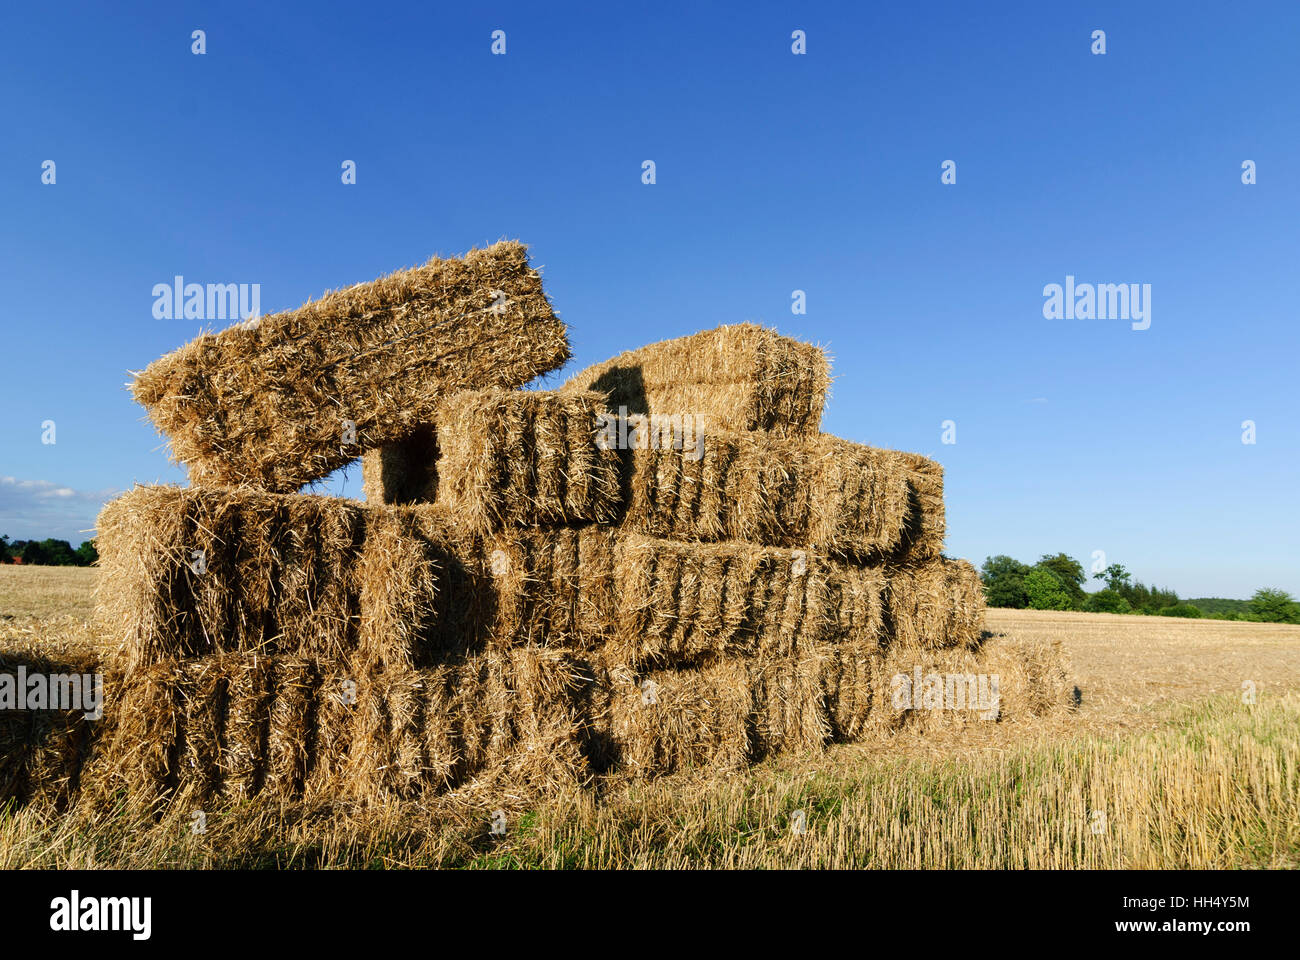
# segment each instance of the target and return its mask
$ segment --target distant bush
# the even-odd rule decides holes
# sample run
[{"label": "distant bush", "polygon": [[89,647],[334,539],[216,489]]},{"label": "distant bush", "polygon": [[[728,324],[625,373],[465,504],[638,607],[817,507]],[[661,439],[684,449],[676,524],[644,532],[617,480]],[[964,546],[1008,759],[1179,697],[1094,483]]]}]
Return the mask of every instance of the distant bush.
[{"label": "distant bush", "polygon": [[1250,602],[1250,612],[1262,622],[1283,623],[1300,623],[1300,607],[1287,591],[1275,588],[1260,588],[1253,596]]},{"label": "distant bush", "polygon": [[1030,609],[1047,610],[1069,610],[1073,605],[1073,601],[1070,593],[1061,579],[1050,570],[1040,567],[1034,567],[1023,579]]},{"label": "distant bush", "polygon": [[83,542],[80,547],[74,549],[68,541],[50,538],[39,541],[10,540],[6,535],[0,538],[0,562],[19,560],[26,565],[89,566],[97,560],[98,554],[93,540]]},{"label": "distant bush", "polygon": [[1089,595],[1081,590],[1085,577],[1082,566],[1066,553],[1044,554],[1035,565],[1029,566],[1007,555],[988,556],[980,570],[988,606],[1056,610],[1082,610],[1094,612],[1189,618],[1212,618],[1251,622],[1300,623],[1300,603],[1284,590],[1273,588],[1258,589],[1250,601],[1208,597],[1183,601],[1174,590],[1135,581],[1123,565],[1114,562],[1093,577],[1106,583],[1105,588]]},{"label": "distant bush", "polygon": [[1084,609],[1090,612],[1101,612],[1119,614],[1131,613],[1131,604],[1116,590],[1107,588],[1090,595],[1085,602]]},{"label": "distant bush", "polygon": [[1208,598],[1191,598],[1186,601],[1201,610],[1203,616],[1219,619],[1237,619],[1243,615],[1248,614],[1250,609],[1249,601],[1232,599],[1206,597]]},{"label": "distant bush", "polygon": [[1082,609],[1086,598],[1082,585],[1086,582],[1087,577],[1081,564],[1073,558],[1062,552],[1054,555],[1042,555],[1035,568],[1049,571],[1055,575],[1071,601],[1066,607],[1057,609]]},{"label": "distant bush", "polygon": [[98,555],[96,541],[92,539],[83,542],[75,551],[78,565],[87,566],[92,565],[98,561]]},{"label": "distant bush", "polygon": [[1017,608],[1025,608],[1030,603],[1025,588],[1024,579],[1031,567],[1005,555],[998,555],[986,559],[981,569],[981,578],[984,585],[986,601],[990,607]]}]

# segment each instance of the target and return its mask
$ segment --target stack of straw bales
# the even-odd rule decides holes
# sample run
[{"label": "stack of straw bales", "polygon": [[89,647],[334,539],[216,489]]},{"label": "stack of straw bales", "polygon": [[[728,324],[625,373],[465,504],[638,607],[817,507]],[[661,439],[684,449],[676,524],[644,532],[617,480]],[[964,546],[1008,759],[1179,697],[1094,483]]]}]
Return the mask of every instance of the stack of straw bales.
[{"label": "stack of straw bales", "polygon": [[[1054,707],[1064,691],[1058,652],[984,639],[982,586],[969,563],[944,558],[943,470],[927,458],[854,444],[819,432],[830,369],[822,350],[750,324],[728,326],[632,351],[578,374],[556,391],[519,389],[570,357],[565,328],[552,311],[521,244],[504,242],[457,260],[441,260],[198,340],[149,365],[133,390],[189,471],[192,487],[138,487],[106,507],[99,521],[99,619],[119,647],[90,790],[153,805],[169,797],[404,797],[455,789],[523,792],[582,783],[599,774],[733,769],[785,751],[809,751],[931,720],[892,695],[898,675],[1001,673],[1001,717],[1029,716]],[[366,503],[295,492],[362,454]]]}]

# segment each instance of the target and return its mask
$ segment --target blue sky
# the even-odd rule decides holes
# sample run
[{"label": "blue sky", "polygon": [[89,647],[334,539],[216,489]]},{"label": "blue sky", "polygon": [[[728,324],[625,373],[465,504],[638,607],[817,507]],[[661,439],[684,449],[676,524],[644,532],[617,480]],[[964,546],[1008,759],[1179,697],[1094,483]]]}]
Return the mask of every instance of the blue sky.
[{"label": "blue sky", "polygon": [[[263,312],[291,308],[327,290],[507,236],[529,242],[554,304],[571,328],[575,369],[628,348],[727,322],[757,321],[829,347],[837,380],[822,426],[849,439],[933,455],[947,467],[948,553],[973,558],[1066,551],[1090,565],[1093,550],[1185,595],[1245,596],[1270,583],[1300,594],[1295,225],[1300,221],[1300,4],[925,4],[592,5],[266,4],[9,5],[0,30],[0,182],[4,416],[0,417],[0,533],[82,539],[104,497],[135,482],[184,481],[123,386],[132,371],[196,335],[196,321],[154,319],[152,287],[179,274],[191,281],[260,283]],[[1135,332],[1125,320],[1044,320],[1043,288],[1070,275],[1082,282],[1151,284],[1151,328]],[[359,469],[332,489],[359,497]],[[191,54],[192,30],[206,30],[207,53]],[[807,314],[791,314],[794,289],[807,291]],[[956,161],[957,184],[940,183],[942,161]],[[341,184],[342,161],[356,161],[357,184]],[[1106,55],[1091,54],[1093,29],[1106,31]],[[806,30],[807,54],[791,53],[793,30]],[[1258,183],[1242,185],[1242,161],[1256,162]],[[42,161],[55,160],[57,183],[41,184]],[[495,29],[506,31],[506,55],[490,53]],[[1256,422],[1257,443],[1242,444],[1242,420]],[[656,184],[640,182],[645,159],[656,162]],[[56,422],[56,443],[41,443],[44,421]],[[943,421],[956,423],[956,444],[942,443]]]}]

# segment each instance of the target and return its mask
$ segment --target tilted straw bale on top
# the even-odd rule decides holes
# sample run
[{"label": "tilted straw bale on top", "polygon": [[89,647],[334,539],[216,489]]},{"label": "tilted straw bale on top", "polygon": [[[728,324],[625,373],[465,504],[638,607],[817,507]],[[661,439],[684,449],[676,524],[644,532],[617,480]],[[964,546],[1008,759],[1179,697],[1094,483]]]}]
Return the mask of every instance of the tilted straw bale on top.
[{"label": "tilted straw bale on top", "polygon": [[297,309],[242,323],[216,334],[208,333],[154,362],[135,378],[132,392],[170,442],[173,459],[186,465],[192,483],[231,486],[243,484],[274,492],[292,492],[352,461],[367,449],[405,439],[432,418],[435,403],[449,389],[472,387],[517,387],[563,365],[570,355],[565,326],[554,313],[521,243],[504,241],[456,259],[431,259],[427,264],[328,294]]}]

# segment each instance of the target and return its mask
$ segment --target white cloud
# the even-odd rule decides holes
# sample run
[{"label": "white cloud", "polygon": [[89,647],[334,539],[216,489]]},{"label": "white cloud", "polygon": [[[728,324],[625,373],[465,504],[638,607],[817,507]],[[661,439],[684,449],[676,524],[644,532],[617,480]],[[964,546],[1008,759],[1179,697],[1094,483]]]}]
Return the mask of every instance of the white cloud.
[{"label": "white cloud", "polygon": [[121,490],[79,491],[69,487],[41,480],[22,480],[9,476],[0,477],[0,534],[8,535],[12,539],[43,539],[49,537],[67,540],[75,546],[92,535],[96,516],[103,504],[119,495]]}]

